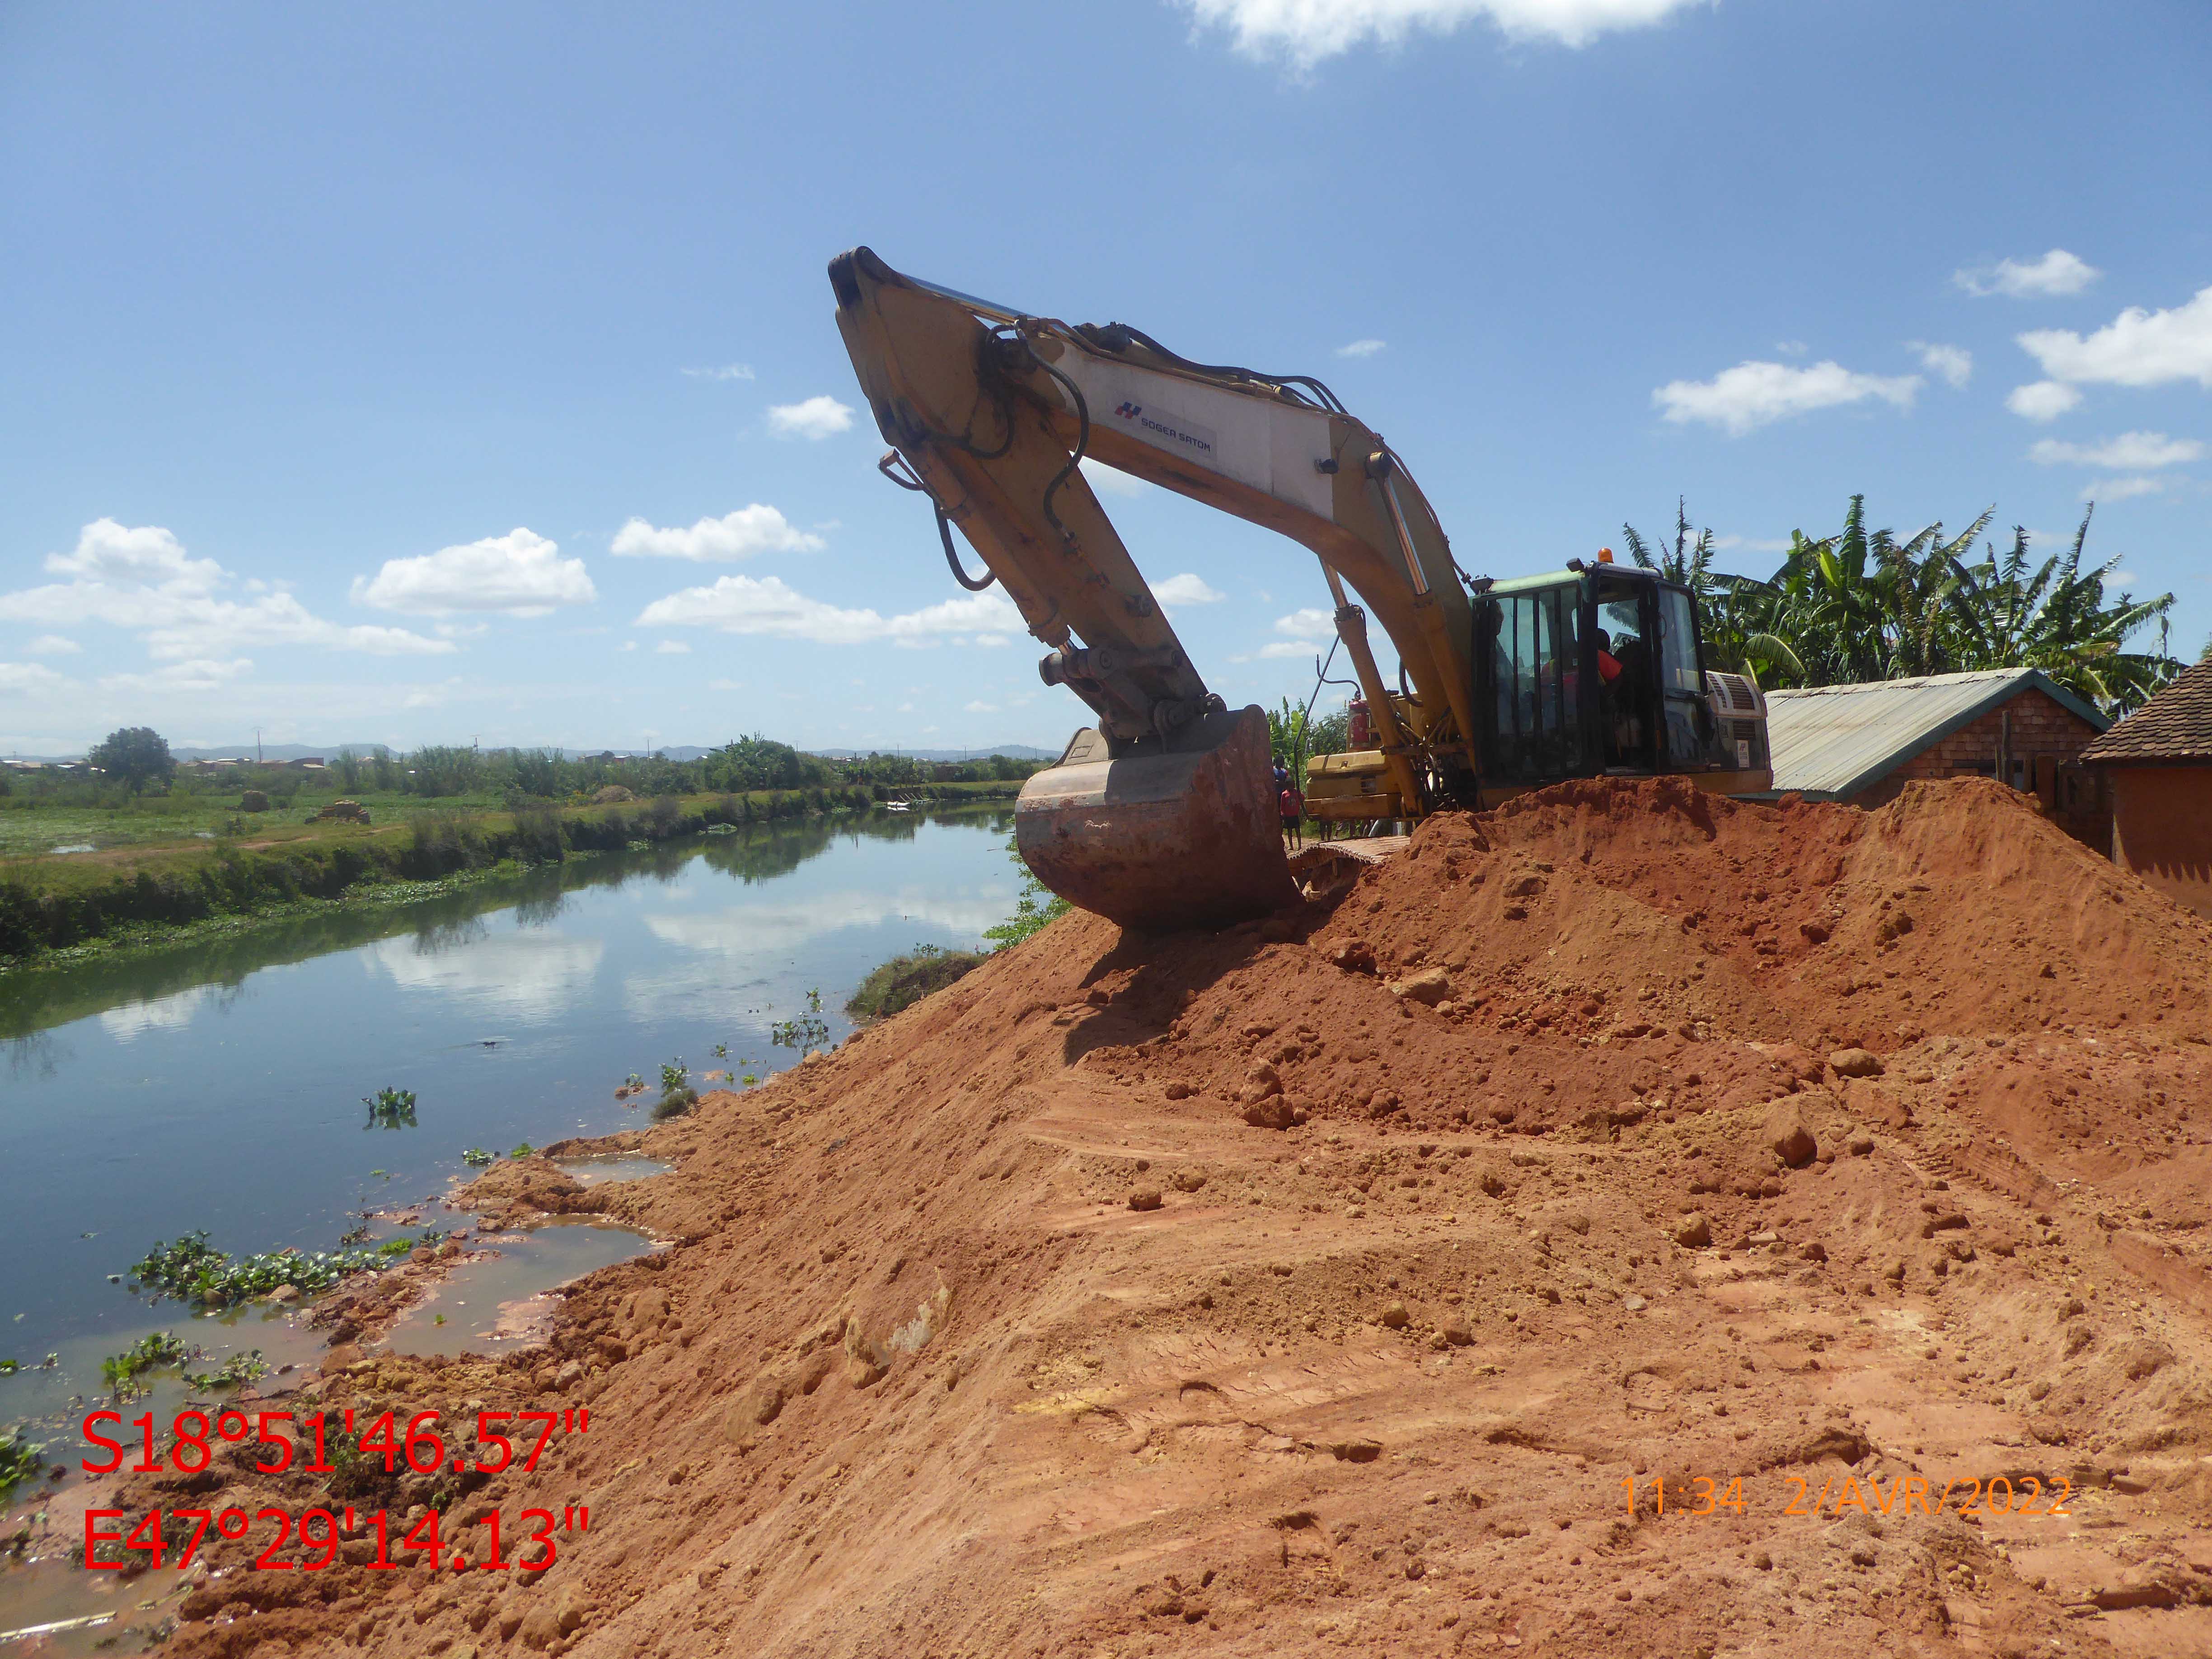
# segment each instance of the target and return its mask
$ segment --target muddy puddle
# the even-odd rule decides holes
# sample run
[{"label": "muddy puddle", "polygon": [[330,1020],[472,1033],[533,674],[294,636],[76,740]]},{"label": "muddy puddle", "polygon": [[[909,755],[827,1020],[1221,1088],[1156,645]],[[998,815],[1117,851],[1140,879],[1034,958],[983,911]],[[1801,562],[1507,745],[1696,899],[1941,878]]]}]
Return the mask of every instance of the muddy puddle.
[{"label": "muddy puddle", "polygon": [[608,1182],[642,1179],[664,1173],[675,1167],[669,1163],[645,1157],[631,1156],[611,1156],[602,1158],[577,1158],[556,1160],[558,1167],[586,1187]]},{"label": "muddy puddle", "polygon": [[584,1218],[555,1218],[534,1228],[485,1234],[470,1241],[470,1256],[434,1284],[391,1330],[388,1350],[407,1354],[498,1353],[541,1338],[557,1303],[553,1291],[582,1275],[652,1249],[652,1241],[631,1230]]},{"label": "muddy puddle", "polygon": [[13,1659],[32,1656],[103,1656],[144,1652],[166,1632],[177,1604],[189,1589],[185,1574],[171,1569],[150,1571],[125,1581],[115,1573],[91,1574],[61,1567],[14,1564],[0,1567],[0,1652]]}]

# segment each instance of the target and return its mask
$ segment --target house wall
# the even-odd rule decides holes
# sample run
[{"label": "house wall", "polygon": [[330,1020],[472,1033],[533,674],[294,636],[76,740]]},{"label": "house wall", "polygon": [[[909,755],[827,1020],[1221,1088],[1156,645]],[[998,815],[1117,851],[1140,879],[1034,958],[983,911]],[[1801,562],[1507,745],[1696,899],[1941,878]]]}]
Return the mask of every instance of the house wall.
[{"label": "house wall", "polygon": [[2115,810],[2112,848],[2114,860],[2201,915],[2212,918],[2212,766],[2125,766],[2106,768]]},{"label": "house wall", "polygon": [[2109,788],[2097,769],[2080,765],[2079,754],[2100,734],[2095,727],[2033,686],[1914,755],[1874,785],[1850,798],[1853,805],[1871,808],[1897,798],[1907,782],[1977,775],[1996,776],[2000,744],[2008,747],[2009,776],[1999,780],[2037,795],[2047,816],[2069,833],[2102,854],[2112,848],[2112,810]]}]

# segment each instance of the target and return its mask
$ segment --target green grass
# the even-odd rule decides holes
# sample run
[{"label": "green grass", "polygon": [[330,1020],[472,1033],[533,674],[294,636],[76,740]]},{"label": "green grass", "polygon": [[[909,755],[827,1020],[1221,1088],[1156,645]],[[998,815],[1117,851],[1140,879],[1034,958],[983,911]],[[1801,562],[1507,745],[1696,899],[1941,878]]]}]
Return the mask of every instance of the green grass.
[{"label": "green grass", "polygon": [[199,840],[203,830],[214,838],[243,841],[283,840],[323,835],[340,825],[308,825],[305,821],[313,812],[341,799],[356,800],[370,810],[373,830],[400,825],[422,816],[483,813],[501,809],[501,798],[489,793],[428,799],[396,793],[348,792],[319,783],[301,788],[290,805],[274,805],[263,813],[243,813],[238,805],[242,789],[146,796],[123,806],[102,807],[39,801],[22,793],[0,798],[0,859],[47,856],[56,846],[90,843],[96,850],[180,844]]}]

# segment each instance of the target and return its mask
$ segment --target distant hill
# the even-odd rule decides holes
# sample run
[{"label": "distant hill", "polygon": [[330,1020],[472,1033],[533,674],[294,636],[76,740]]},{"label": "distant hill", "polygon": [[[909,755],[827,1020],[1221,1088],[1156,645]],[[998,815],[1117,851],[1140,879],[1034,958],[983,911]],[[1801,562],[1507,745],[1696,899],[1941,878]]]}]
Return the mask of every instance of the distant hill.
[{"label": "distant hill", "polygon": [[[323,746],[313,745],[268,744],[258,746],[260,757],[268,761],[287,761],[315,756],[330,761],[345,748],[363,758],[388,750],[383,744],[355,744]],[[250,741],[244,744],[208,748],[175,747],[170,752],[179,760],[253,759],[258,747]]]}]

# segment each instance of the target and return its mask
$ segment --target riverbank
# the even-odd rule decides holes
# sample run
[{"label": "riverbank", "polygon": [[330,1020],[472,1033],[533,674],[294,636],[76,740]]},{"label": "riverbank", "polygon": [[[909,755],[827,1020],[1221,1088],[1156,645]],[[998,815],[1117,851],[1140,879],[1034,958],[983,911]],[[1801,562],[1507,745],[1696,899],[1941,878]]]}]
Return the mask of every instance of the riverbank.
[{"label": "riverbank", "polygon": [[[1520,1652],[1762,1651],[1777,1627],[1819,1659],[1965,1631],[1986,1651],[2182,1652],[2207,1632],[2204,1257],[2203,1026],[2212,931],[1982,782],[1919,786],[1881,811],[1718,801],[1661,781],[1565,786],[1478,819],[1442,816],[1332,901],[1219,933],[1140,940],[1082,914],[822,1056],[618,1144],[675,1166],[653,1178],[575,1191],[528,1159],[496,1165],[468,1195],[508,1215],[603,1208],[673,1244],[569,1285],[544,1342],[491,1356],[334,1351],[294,1408],[466,1420],[482,1408],[591,1412],[532,1469],[349,1474],[344,1503],[442,1524],[444,1546],[478,1558],[491,1518],[575,1512],[542,1576],[374,1571],[356,1553],[319,1575],[249,1571],[274,1530],[211,1540],[167,1651],[192,1659],[240,1653],[238,1630],[304,1656],[483,1650],[684,1654]],[[316,1475],[258,1474],[241,1451],[213,1492],[191,1476],[130,1477],[116,1504],[304,1512],[334,1496]]]},{"label": "riverbank", "polygon": [[246,835],[0,860],[0,971],[82,960],[106,951],[156,947],[297,917],[340,904],[401,904],[580,854],[636,848],[697,835],[799,818],[873,811],[886,795],[939,806],[1013,799],[1018,783],[985,781],[888,790],[860,786],[673,797],[604,805],[526,805],[514,810],[422,813],[405,823],[289,823]]}]

